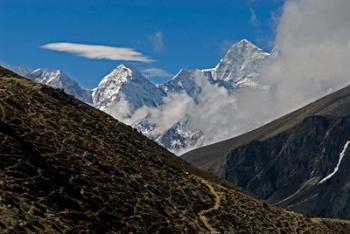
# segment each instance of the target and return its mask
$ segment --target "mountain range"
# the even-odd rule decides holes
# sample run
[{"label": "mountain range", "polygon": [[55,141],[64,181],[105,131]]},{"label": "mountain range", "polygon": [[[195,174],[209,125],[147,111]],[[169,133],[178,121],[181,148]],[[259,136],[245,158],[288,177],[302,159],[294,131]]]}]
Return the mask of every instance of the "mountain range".
[{"label": "mountain range", "polygon": [[24,78],[0,66],[0,231],[6,233],[316,233],[350,233],[349,221],[314,218],[308,218],[302,215],[262,201],[216,177],[194,168],[179,158],[135,130],[103,112],[57,89]]},{"label": "mountain range", "polygon": [[[234,111],[234,99],[230,96],[242,88],[259,89],[267,89],[259,81],[259,68],[271,56],[247,40],[243,40],[231,46],[225,55],[214,68],[206,69],[182,69],[169,81],[160,85],[152,83],[144,75],[131,65],[119,65],[103,78],[96,88],[89,90],[82,88],[61,71],[45,71],[41,69],[31,70],[22,66],[9,68],[17,73],[37,82],[64,89],[69,94],[111,115],[121,121],[134,127],[147,136],[173,152],[179,154],[190,149],[209,144],[232,135],[230,131],[225,135],[219,131],[209,131],[204,120],[210,118],[206,113],[211,113],[213,97],[220,93],[224,99],[231,99],[231,104],[217,107]],[[188,108],[194,108],[198,111],[189,111]]]}]

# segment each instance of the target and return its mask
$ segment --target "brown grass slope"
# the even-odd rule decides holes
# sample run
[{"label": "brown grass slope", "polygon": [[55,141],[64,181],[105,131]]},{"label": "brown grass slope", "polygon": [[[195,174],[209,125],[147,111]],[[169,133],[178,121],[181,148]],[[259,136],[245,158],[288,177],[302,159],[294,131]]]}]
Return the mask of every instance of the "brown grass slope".
[{"label": "brown grass slope", "polygon": [[119,233],[207,233],[211,232],[230,233],[350,233],[350,225],[343,221],[321,220],[311,220],[300,215],[260,201],[227,185],[216,178],[192,168],[186,163],[126,125],[58,90],[26,80],[0,67],[0,231],[12,233],[102,233],[106,232]]}]

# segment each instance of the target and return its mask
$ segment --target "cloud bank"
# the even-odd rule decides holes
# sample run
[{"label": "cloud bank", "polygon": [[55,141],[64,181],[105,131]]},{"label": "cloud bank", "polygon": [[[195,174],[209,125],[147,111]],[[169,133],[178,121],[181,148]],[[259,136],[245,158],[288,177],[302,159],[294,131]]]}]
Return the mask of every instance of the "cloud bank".
[{"label": "cloud bank", "polygon": [[277,29],[277,33],[275,43],[275,50],[277,53],[263,68],[261,72],[261,81],[273,87],[270,96],[263,101],[266,103],[272,103],[269,109],[273,108],[274,117],[301,106],[322,96],[332,91],[336,90],[349,84],[350,66],[347,65],[350,58],[350,28],[348,22],[350,22],[350,15],[347,10],[350,9],[350,1],[346,0],[336,0],[332,1],[324,0],[290,0],[285,3],[282,15]]},{"label": "cloud bank", "polygon": [[41,46],[41,48],[60,52],[64,52],[72,54],[78,56],[90,59],[103,59],[121,61],[134,61],[138,62],[149,63],[153,61],[153,60],[139,52],[131,48],[117,47],[108,46],[102,45],[94,45],[73,43],[63,42],[59,42],[55,43],[49,43]]},{"label": "cloud bank", "polygon": [[272,55],[262,67],[259,73],[259,84],[270,87],[268,91],[245,88],[234,93],[232,97],[236,102],[236,114],[226,115],[226,119],[231,119],[231,137],[253,129],[305,105],[331,92],[350,84],[350,67],[348,63],[350,59],[350,28],[348,22],[350,22],[350,15],[348,11],[350,7],[350,1],[346,0],[290,0],[285,2],[276,31],[275,47]]},{"label": "cloud bank", "polygon": [[[217,132],[222,131],[221,136],[212,131],[208,133],[213,135],[213,142],[221,138],[229,138],[253,129],[305,105],[323,96],[350,84],[350,67],[348,63],[350,59],[350,28],[348,22],[350,22],[350,15],[348,11],[350,7],[350,1],[346,0],[290,0],[285,2],[276,31],[275,46],[273,53],[260,70],[259,84],[271,88],[267,90],[246,88],[239,90],[229,97],[235,101],[234,112],[229,112],[224,108],[217,113],[222,117],[220,121],[228,125],[218,124],[219,128]],[[221,103],[224,98],[218,98],[216,102]]]}]

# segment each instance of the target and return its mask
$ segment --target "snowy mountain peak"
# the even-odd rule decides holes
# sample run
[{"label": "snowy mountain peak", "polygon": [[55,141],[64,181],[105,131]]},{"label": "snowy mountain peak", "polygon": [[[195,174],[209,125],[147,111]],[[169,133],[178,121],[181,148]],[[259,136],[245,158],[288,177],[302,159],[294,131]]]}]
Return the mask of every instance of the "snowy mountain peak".
[{"label": "snowy mountain peak", "polygon": [[[108,74],[103,78],[96,89],[94,93],[99,94],[98,90],[103,90],[104,95],[112,96],[119,93],[120,88],[126,83],[131,80],[148,80],[142,74],[133,67],[130,65],[121,64],[115,68]],[[95,101],[98,102],[98,100]],[[107,93],[105,92],[108,91]]]},{"label": "snowy mountain peak", "polygon": [[78,83],[71,79],[64,73],[60,70],[46,71],[42,69],[39,68],[34,70],[26,76],[36,82],[42,83],[53,87],[58,88],[64,89],[65,92],[76,97],[77,98],[87,103],[92,103],[91,92],[88,90],[81,88],[78,84]]},{"label": "snowy mountain peak", "polygon": [[117,112],[115,108],[121,103],[125,106],[127,106],[124,110],[132,111],[143,106],[156,106],[160,104],[164,95],[164,93],[160,90],[134,67],[130,65],[121,64],[115,68],[101,80],[97,88],[93,89],[93,101],[95,106],[113,115],[118,117]]},{"label": "snowy mountain peak", "polygon": [[232,47],[236,46],[240,47],[244,47],[257,48],[259,49],[257,46],[248,40],[247,39],[243,39],[238,42],[232,45]]},{"label": "snowy mountain peak", "polygon": [[140,73],[135,67],[130,64],[122,64],[118,65],[115,69],[117,70],[120,69],[126,69],[132,72],[136,73]]},{"label": "snowy mountain peak", "polygon": [[26,66],[21,64],[22,65],[15,66],[4,64],[0,64],[2,66],[18,74],[19,75],[23,76],[28,78],[28,74],[32,72],[32,70]]},{"label": "snowy mountain peak", "polygon": [[112,72],[119,72],[123,71],[133,75],[136,75],[141,74],[136,68],[129,64],[121,64],[119,65],[115,68],[114,68]]},{"label": "snowy mountain peak", "polygon": [[243,39],[237,43],[233,44],[229,49],[223,58],[220,62],[228,62],[232,63],[239,62],[240,64],[246,60],[251,58],[252,60],[256,53],[257,54],[261,54],[266,56],[270,54],[265,52],[249,41],[245,39]]},{"label": "snowy mountain peak", "polygon": [[101,80],[99,86],[107,83],[111,84],[112,83],[118,86],[119,86],[124,83],[131,79],[138,79],[142,78],[146,79],[137,69],[130,65],[121,64],[115,68]]},{"label": "snowy mountain peak", "polygon": [[213,70],[213,79],[216,80],[232,81],[237,83],[243,80],[247,81],[248,83],[255,78],[258,71],[262,63],[270,54],[257,47],[257,46],[245,39],[243,39],[237,43],[233,44],[224,56]]},{"label": "snowy mountain peak", "polygon": [[17,74],[24,76],[27,76],[31,71],[31,69],[24,65],[20,65],[15,69]]},{"label": "snowy mountain peak", "polygon": [[268,54],[251,42],[246,39],[245,39],[233,44],[228,50],[223,59],[225,59],[225,57],[229,57],[231,58],[234,56],[249,56],[253,54],[254,53],[263,53]]},{"label": "snowy mountain peak", "polygon": [[74,83],[76,83],[76,82],[72,80],[65,74],[60,70],[56,70],[50,71],[50,72],[39,69],[35,70],[31,73],[32,78],[33,77],[35,77],[35,80],[40,81],[38,82],[44,83],[50,85],[54,87],[61,88],[65,88],[66,86],[70,86]]}]

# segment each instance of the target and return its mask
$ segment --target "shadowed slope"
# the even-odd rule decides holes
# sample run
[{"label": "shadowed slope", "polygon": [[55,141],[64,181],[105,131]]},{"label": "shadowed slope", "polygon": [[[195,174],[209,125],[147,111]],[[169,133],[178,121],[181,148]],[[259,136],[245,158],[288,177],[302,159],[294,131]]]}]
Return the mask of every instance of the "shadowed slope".
[{"label": "shadowed slope", "polygon": [[255,130],[234,138],[186,153],[183,158],[195,166],[212,172],[264,199],[290,209],[312,216],[350,218],[350,200],[348,195],[350,191],[349,183],[350,175],[349,169],[350,161],[348,146],[350,139],[350,87],[348,86],[268,124]]}]

